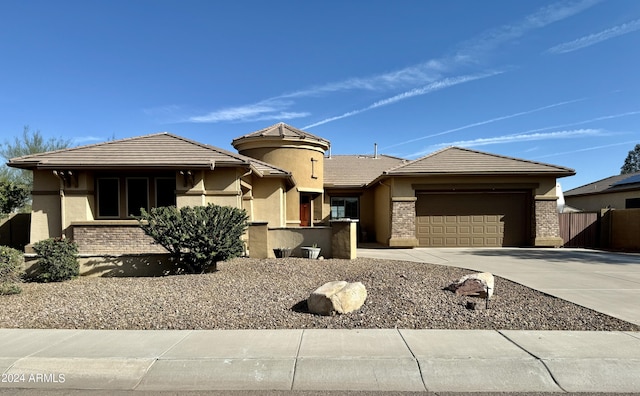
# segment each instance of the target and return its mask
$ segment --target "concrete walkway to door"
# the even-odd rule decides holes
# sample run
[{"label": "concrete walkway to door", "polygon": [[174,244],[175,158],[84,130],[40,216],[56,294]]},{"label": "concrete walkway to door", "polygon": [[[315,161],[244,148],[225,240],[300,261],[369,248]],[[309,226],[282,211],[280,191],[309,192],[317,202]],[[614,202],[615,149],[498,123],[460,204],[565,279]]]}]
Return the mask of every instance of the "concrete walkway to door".
[{"label": "concrete walkway to door", "polygon": [[465,268],[482,272],[487,272],[608,315],[636,324],[640,325],[640,254],[615,253],[582,249],[498,248],[433,248],[391,249],[369,246],[358,249],[357,256],[362,257],[420,262]]}]

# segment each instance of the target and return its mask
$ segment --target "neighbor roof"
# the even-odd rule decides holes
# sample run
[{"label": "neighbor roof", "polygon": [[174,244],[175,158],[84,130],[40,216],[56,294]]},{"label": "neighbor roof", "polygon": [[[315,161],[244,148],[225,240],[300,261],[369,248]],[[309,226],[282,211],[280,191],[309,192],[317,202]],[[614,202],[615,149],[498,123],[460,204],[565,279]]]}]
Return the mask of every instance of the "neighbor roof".
[{"label": "neighbor roof", "polygon": [[164,132],[155,134],[48,152],[36,154],[10,159],[8,165],[13,167],[27,169],[104,169],[147,168],[170,169],[195,168],[213,169],[214,167],[249,166],[261,176],[290,176],[289,172],[258,160],[237,154],[212,146],[196,142],[179,136]]},{"label": "neighbor roof", "polygon": [[345,188],[361,187],[365,186],[381,175],[384,171],[392,168],[407,162],[407,160],[395,157],[384,155],[373,156],[359,155],[337,155],[324,159],[324,186],[328,188],[340,187]]},{"label": "neighbor roof", "polygon": [[282,122],[266,128],[238,137],[232,141],[232,145],[237,148],[236,145],[245,141],[268,138],[275,138],[285,140],[307,140],[328,148],[331,143],[327,140],[317,136],[293,127]]},{"label": "neighbor roof", "polygon": [[384,175],[397,176],[434,174],[461,175],[469,174],[478,175],[513,174],[547,174],[561,176],[567,176],[575,174],[574,170],[569,168],[488,153],[457,147],[449,147],[403,165],[398,166],[385,172]]},{"label": "neighbor roof", "polygon": [[616,175],[587,184],[564,192],[565,197],[569,196],[590,195],[640,189],[640,172],[635,173]]}]

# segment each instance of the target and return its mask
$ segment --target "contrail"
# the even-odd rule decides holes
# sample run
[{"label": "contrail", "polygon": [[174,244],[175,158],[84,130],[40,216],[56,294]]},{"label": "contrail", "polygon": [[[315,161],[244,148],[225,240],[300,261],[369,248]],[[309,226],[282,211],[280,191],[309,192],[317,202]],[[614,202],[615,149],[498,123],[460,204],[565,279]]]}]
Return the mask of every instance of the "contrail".
[{"label": "contrail", "polygon": [[496,75],[503,72],[491,72],[477,75],[468,75],[448,78],[432,83],[420,88],[416,88],[388,98],[374,102],[374,103],[364,108],[348,112],[338,116],[331,117],[303,127],[303,129],[308,129],[334,121],[352,116],[376,108],[388,105],[413,97],[430,93],[434,91],[450,87],[456,85]]},{"label": "contrail", "polygon": [[550,48],[546,51],[551,53],[560,54],[571,52],[593,45],[612,38],[630,33],[640,29],[640,19],[636,19],[636,20],[612,27],[603,31],[585,36],[572,41],[563,43]]},{"label": "contrail", "polygon": [[396,147],[402,145],[411,143],[447,134],[474,127],[488,124],[508,119],[530,114],[552,108],[586,100],[589,98],[581,98],[572,100],[560,102],[526,111],[519,112],[504,116],[499,117],[466,125],[434,134],[421,137],[401,142],[385,147],[383,148],[386,149]]}]

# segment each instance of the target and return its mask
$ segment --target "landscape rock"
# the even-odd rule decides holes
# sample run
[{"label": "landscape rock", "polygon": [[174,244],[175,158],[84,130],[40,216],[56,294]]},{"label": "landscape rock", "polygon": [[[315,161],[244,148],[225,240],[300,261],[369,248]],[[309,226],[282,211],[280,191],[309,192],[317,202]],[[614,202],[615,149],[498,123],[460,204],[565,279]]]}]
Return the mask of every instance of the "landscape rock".
[{"label": "landscape rock", "polygon": [[346,314],[358,310],[364,303],[367,296],[367,292],[365,286],[360,282],[349,283],[345,281],[332,281],[321,286],[312,293],[307,300],[307,303],[309,312],[321,315],[331,315],[335,313]]},{"label": "landscape rock", "polygon": [[493,295],[495,287],[495,280],[493,274],[486,272],[482,273],[478,273],[466,275],[461,278],[457,281],[449,285],[446,289],[453,291],[458,295],[471,296],[478,296],[483,298],[487,298],[487,289],[489,300]]}]

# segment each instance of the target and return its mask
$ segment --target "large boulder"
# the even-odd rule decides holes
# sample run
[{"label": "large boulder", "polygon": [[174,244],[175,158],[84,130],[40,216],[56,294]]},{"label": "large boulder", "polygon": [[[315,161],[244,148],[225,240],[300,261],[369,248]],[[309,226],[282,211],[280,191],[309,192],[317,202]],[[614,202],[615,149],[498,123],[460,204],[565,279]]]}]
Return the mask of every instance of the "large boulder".
[{"label": "large boulder", "polygon": [[450,285],[446,288],[459,295],[472,296],[477,296],[490,299],[493,295],[495,284],[494,276],[491,273],[485,272],[483,273],[479,273],[466,275]]},{"label": "large boulder", "polygon": [[307,301],[308,308],[309,312],[321,315],[331,315],[335,313],[345,314],[359,309],[364,303],[367,296],[367,292],[365,286],[360,282],[349,283],[345,281],[334,281],[326,283],[311,293]]}]

